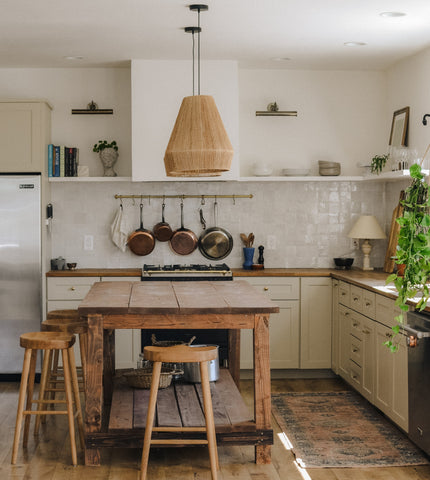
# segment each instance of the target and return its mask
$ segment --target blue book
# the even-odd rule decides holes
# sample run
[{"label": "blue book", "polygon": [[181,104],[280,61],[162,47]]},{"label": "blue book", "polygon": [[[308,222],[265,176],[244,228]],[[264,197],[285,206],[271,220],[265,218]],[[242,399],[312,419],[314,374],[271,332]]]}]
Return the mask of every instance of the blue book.
[{"label": "blue book", "polygon": [[55,177],[59,177],[60,175],[60,147],[58,146],[54,146],[55,154],[54,174]]},{"label": "blue book", "polygon": [[48,176],[51,177],[53,176],[53,161],[54,151],[53,153],[54,148],[53,144],[48,144]]}]

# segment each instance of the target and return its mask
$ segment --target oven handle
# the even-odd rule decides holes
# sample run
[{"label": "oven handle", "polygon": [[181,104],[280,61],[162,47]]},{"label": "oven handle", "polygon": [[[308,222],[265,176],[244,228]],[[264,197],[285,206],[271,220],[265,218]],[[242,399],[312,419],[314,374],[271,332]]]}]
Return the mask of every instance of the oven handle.
[{"label": "oven handle", "polygon": [[417,330],[413,328],[409,325],[403,325],[402,328],[409,334],[411,334],[415,336],[420,339],[430,337],[430,332],[426,330],[425,331],[419,330]]}]

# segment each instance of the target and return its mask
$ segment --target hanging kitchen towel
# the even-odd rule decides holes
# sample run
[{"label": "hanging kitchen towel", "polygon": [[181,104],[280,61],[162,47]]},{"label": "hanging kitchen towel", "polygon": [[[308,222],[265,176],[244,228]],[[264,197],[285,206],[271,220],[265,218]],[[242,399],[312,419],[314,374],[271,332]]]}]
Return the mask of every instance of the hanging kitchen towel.
[{"label": "hanging kitchen towel", "polygon": [[123,206],[121,204],[111,225],[111,238],[113,242],[121,251],[125,252],[126,248],[128,233],[126,230],[126,222],[123,210]]}]

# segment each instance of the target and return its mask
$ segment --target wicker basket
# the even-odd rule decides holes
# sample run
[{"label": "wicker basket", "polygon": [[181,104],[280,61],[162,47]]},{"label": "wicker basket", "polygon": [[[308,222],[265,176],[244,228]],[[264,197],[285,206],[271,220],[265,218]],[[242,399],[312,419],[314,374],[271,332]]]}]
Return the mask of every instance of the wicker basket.
[{"label": "wicker basket", "polygon": [[[129,385],[130,386],[136,388],[148,389],[151,387],[152,373],[152,367],[148,367],[135,370],[124,374]],[[159,389],[166,388],[170,386],[172,379],[173,370],[169,368],[162,367],[160,377],[159,385]]]}]

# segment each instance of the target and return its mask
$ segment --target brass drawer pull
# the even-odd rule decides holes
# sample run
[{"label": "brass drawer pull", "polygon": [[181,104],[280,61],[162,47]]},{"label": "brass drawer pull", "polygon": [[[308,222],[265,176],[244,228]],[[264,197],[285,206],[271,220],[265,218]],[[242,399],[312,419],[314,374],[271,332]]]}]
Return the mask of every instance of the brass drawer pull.
[{"label": "brass drawer pull", "polygon": [[73,285],[70,289],[71,291],[75,291],[76,289]]},{"label": "brass drawer pull", "polygon": [[264,287],[263,289],[264,291],[268,291],[269,289],[269,287]]},{"label": "brass drawer pull", "polygon": [[370,331],[366,329],[362,330],[362,333],[368,335],[366,334],[370,334]]}]

